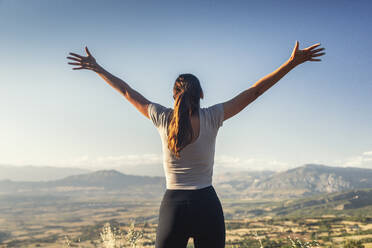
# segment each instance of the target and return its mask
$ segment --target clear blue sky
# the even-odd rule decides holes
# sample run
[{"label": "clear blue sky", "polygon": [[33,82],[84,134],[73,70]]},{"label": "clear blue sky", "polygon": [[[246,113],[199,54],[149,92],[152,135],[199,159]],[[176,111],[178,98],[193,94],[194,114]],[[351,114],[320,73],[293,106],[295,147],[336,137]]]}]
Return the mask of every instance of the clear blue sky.
[{"label": "clear blue sky", "polygon": [[283,169],[309,163],[344,166],[372,167],[372,48],[372,1],[204,1],[56,1],[44,0],[22,1],[0,0],[0,114],[0,164],[69,166],[107,168],[119,165],[132,166],[161,166],[161,140],[154,126],[117,92],[92,71],[73,71],[66,58],[69,52],[83,54],[85,44],[104,68],[124,80],[150,100],[168,106],[173,106],[172,91],[173,82],[179,73],[191,72],[200,79],[205,96],[201,103],[203,107],[228,100],[248,88],[260,78],[273,71],[288,59],[297,39],[300,43],[300,49],[319,42],[327,49],[322,62],[308,62],[297,67],[238,115],[226,121],[218,134],[216,148],[216,166],[236,167],[250,169]]}]

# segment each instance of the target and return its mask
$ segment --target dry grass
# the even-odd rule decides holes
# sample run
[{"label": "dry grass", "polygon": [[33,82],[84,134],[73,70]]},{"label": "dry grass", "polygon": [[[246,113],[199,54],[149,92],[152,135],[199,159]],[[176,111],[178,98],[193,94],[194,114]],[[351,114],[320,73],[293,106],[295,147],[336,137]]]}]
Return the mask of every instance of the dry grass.
[{"label": "dry grass", "polygon": [[[125,233],[119,229],[111,227],[109,223],[105,224],[100,233],[101,241],[100,247],[105,248],[140,248],[138,241],[142,238],[144,233],[143,230],[139,231],[135,230],[135,222],[133,221],[128,229],[127,233]],[[70,248],[72,247],[73,243],[66,235],[65,237],[65,247]],[[83,248],[79,240],[76,245],[79,247]]]}]

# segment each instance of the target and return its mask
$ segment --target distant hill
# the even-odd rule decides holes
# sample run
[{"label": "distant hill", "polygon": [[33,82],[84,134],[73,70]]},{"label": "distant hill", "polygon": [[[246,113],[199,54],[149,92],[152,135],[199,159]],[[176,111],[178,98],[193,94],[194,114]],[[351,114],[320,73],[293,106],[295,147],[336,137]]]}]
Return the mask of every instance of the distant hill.
[{"label": "distant hill", "polygon": [[278,173],[273,174],[268,177],[258,181],[251,185],[250,189],[255,191],[270,192],[277,191],[287,192],[291,191],[295,194],[305,195],[317,193],[327,193],[338,192],[352,189],[367,188],[372,188],[372,169],[357,168],[351,167],[335,167],[313,164],[306,164],[306,165]]},{"label": "distant hill", "polygon": [[50,193],[69,194],[76,194],[89,193],[98,194],[96,193],[106,194],[110,191],[114,191],[124,195],[137,196],[159,196],[165,189],[165,179],[162,177],[152,177],[142,176],[126,175],[114,170],[102,170],[89,173],[77,175],[69,176],[62,179],[42,182],[17,182],[9,180],[4,180],[0,181],[0,193],[13,193],[11,194],[18,193],[25,194],[29,193],[38,194]]},{"label": "distant hill", "polygon": [[102,187],[106,189],[115,189],[120,190],[124,187],[132,186],[155,185],[163,184],[164,178],[162,177],[137,176],[133,175],[127,175],[119,172],[115,170],[103,170],[90,173],[70,176],[59,180],[50,181],[45,184],[51,187],[62,186],[67,186],[90,187]]},{"label": "distant hill", "polygon": [[14,181],[34,181],[32,182],[43,181],[54,180],[61,179],[68,176],[86,173],[92,172],[90,170],[77,168],[63,167],[39,166],[30,166],[32,165],[24,166],[0,165],[0,180],[4,180],[6,179]]},{"label": "distant hill", "polygon": [[[335,167],[313,164],[306,164],[306,165],[282,172],[266,171],[252,171],[230,172],[214,175],[213,179],[213,183],[219,195],[224,198],[247,199],[282,199],[295,198],[325,193],[339,192],[364,188],[372,188],[372,169],[354,168],[346,167]],[[162,195],[165,190],[165,177],[158,177],[140,176],[123,174],[115,170],[103,170],[75,175],[71,175],[61,179],[38,182],[18,182],[10,180],[0,180],[0,193],[4,194],[15,193],[45,193],[74,194],[76,195],[89,192],[93,194],[101,193],[114,192],[130,196],[147,197],[154,196],[158,197]]]},{"label": "distant hill", "polygon": [[228,198],[237,198],[241,199],[248,198],[261,198],[262,194],[260,190],[257,192],[251,190],[252,184],[253,186],[256,182],[263,181],[271,176],[276,173],[273,171],[263,170],[265,171],[251,171],[229,172],[221,173],[213,176],[213,184],[216,190],[220,196]]}]

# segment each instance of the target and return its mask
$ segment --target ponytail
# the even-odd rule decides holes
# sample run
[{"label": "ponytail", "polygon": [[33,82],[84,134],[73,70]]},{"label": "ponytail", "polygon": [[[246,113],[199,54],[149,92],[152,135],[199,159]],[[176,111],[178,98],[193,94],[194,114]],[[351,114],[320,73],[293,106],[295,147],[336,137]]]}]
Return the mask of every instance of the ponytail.
[{"label": "ponytail", "polygon": [[[190,74],[184,74],[179,76],[179,77],[176,81],[174,89],[174,99],[175,99],[173,112],[171,114],[170,121],[168,127],[168,147],[177,158],[180,158],[180,152],[186,145],[190,144],[193,138],[193,132],[191,122],[191,114],[198,113],[199,109],[200,95],[201,89],[199,81],[196,77]],[[193,79],[196,78],[197,81],[189,79]],[[190,80],[186,81],[185,78]],[[189,78],[193,76],[195,78]]]}]

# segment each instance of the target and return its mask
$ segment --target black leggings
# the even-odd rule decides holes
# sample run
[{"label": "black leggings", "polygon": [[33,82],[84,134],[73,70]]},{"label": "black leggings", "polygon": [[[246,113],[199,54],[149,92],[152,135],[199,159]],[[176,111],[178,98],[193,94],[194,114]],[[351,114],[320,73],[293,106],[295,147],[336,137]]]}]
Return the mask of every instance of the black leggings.
[{"label": "black leggings", "polygon": [[205,188],[194,190],[173,190],[167,189],[164,195],[160,206],[159,219],[156,236],[155,248],[186,248],[189,237],[193,237],[195,248],[205,248],[209,247],[218,248],[225,248],[225,229],[224,216],[221,203],[212,185]]}]

